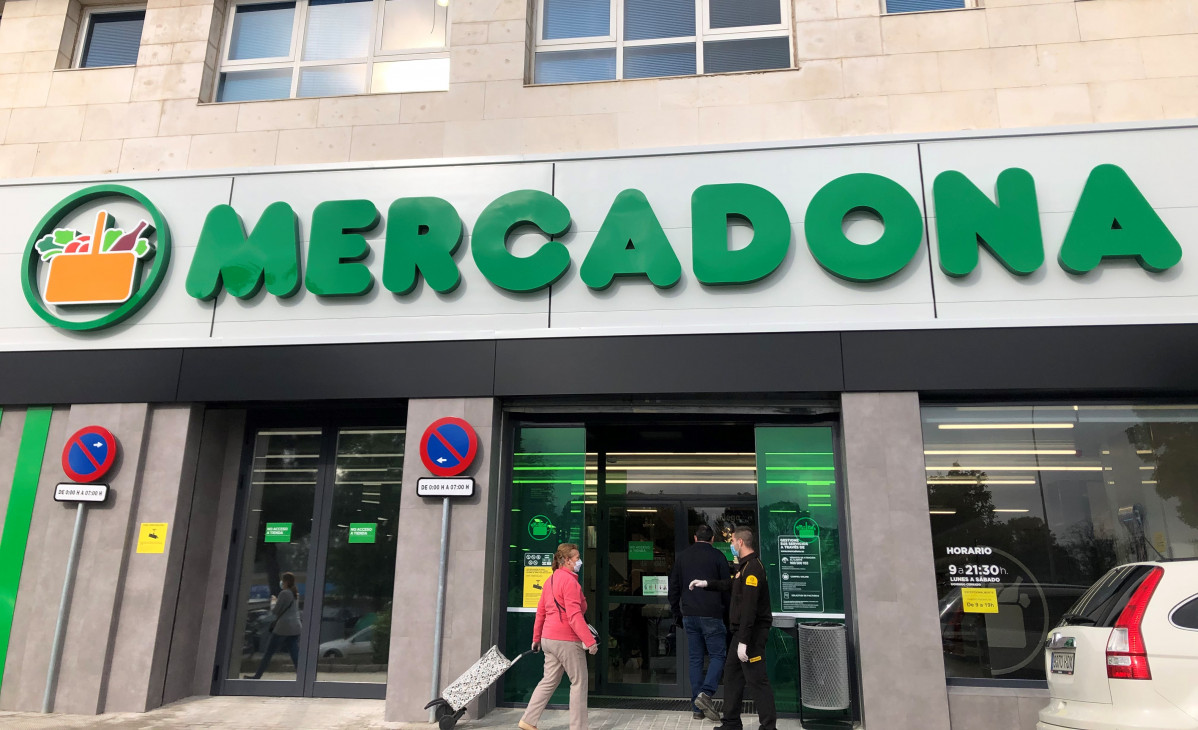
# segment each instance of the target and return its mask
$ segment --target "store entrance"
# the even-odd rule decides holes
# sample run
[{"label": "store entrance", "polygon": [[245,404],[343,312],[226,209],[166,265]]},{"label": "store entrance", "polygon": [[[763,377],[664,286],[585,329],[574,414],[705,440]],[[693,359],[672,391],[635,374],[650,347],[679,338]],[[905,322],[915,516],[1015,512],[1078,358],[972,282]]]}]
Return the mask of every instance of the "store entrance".
[{"label": "store entrance", "polygon": [[[239,525],[233,547],[238,562],[231,577],[218,678],[218,691],[223,694],[381,698],[385,696],[406,421],[402,409],[378,420],[356,416],[352,422],[336,419],[277,419],[251,426],[250,454],[243,470]],[[295,593],[296,609],[281,612],[273,609],[290,604]]]},{"label": "store entrance", "polygon": [[607,545],[607,550],[592,550],[598,571],[596,606],[601,633],[605,638],[597,663],[596,694],[618,696],[690,697],[688,648],[685,631],[674,622],[668,595],[669,579],[677,554],[691,545],[696,528],[706,524],[716,535],[715,545],[732,560],[727,542],[736,526],[756,527],[753,501],[727,501],[718,502],[683,500],[659,501],[626,500],[622,506],[605,506],[600,512],[598,545]]},{"label": "store entrance", "polygon": [[[704,417],[646,418],[592,415],[582,422],[531,418],[513,425],[506,539],[508,551],[503,649],[509,657],[527,650],[535,631],[536,610],[559,543],[578,544],[584,562],[579,576],[588,605],[587,619],[599,632],[600,652],[588,661],[589,690],[594,706],[666,706],[687,710],[690,693],[686,632],[676,625],[669,604],[669,576],[679,553],[691,544],[696,527],[711,526],[717,545],[731,562],[727,541],[735,527],[748,526],[758,535],[761,560],[767,572],[774,618],[845,621],[834,430],[826,421],[708,414]],[[780,712],[797,712],[799,687],[797,644],[784,627],[771,630],[765,661]],[[526,704],[542,676],[543,659],[533,654],[502,677],[503,702]],[[568,702],[568,683],[562,681],[551,702]]]}]

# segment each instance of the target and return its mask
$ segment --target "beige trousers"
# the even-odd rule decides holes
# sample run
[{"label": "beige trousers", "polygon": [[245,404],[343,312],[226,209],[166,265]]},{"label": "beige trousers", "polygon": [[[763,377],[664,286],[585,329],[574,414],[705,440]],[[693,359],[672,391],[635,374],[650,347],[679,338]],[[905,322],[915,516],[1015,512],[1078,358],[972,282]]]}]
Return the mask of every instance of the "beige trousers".
[{"label": "beige trousers", "polygon": [[544,676],[534,691],[521,721],[536,728],[541,716],[560,682],[563,671],[571,682],[569,705],[569,730],[588,730],[587,701],[589,683],[586,651],[581,642],[543,639],[540,644],[545,656]]}]

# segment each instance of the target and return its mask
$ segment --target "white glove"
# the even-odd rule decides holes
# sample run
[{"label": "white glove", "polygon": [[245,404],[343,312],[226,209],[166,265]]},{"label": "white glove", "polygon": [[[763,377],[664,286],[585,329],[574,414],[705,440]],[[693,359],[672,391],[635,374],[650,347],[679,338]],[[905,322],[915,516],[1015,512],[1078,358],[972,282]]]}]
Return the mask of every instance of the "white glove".
[{"label": "white glove", "polygon": [[709,583],[705,580],[696,579],[691,581],[689,585],[689,589],[693,591],[697,588],[706,588]]},{"label": "white glove", "polygon": [[738,643],[737,653],[739,660],[743,663],[747,663],[749,660],[747,649],[747,645],[743,643]]}]

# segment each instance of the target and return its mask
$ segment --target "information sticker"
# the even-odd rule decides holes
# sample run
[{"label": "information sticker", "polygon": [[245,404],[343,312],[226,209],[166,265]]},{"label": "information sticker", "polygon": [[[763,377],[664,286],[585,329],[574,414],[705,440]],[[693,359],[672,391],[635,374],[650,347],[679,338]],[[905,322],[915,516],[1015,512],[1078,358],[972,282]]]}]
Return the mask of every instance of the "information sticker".
[{"label": "information sticker", "polygon": [[668,596],[668,576],[643,576],[642,580],[643,596]]},{"label": "information sticker", "polygon": [[993,588],[961,588],[963,612],[968,613],[999,613],[997,590]]},{"label": "information sticker", "polygon": [[265,523],[264,543],[290,543],[291,539],[292,523]]}]

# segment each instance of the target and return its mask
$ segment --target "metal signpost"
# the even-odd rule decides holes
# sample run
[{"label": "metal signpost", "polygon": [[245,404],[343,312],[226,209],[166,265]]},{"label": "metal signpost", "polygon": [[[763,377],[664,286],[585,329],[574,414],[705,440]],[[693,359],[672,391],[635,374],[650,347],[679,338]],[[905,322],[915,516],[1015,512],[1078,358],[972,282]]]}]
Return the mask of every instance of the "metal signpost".
[{"label": "metal signpost", "polygon": [[41,712],[50,713],[53,702],[53,696],[60,663],[66,627],[67,613],[85,520],[87,504],[103,503],[108,495],[108,485],[95,482],[106,474],[115,462],[117,454],[117,441],[108,430],[98,426],[88,426],[78,431],[68,439],[62,454],[62,464],[65,474],[81,483],[60,483],[55,487],[54,500],[60,502],[75,502],[76,516],[57,617]]},{"label": "metal signpost", "polygon": [[[477,453],[478,443],[477,435],[471,425],[461,418],[445,417],[433,422],[424,432],[420,447],[421,459],[427,469],[439,478],[422,478],[418,480],[418,496],[442,497],[441,542],[436,611],[432,675],[431,700],[436,700],[440,693],[440,683],[448,557],[450,505],[451,498],[473,496],[475,481],[471,478],[455,478],[469,467]],[[436,707],[430,710],[430,722],[436,722]]]}]

